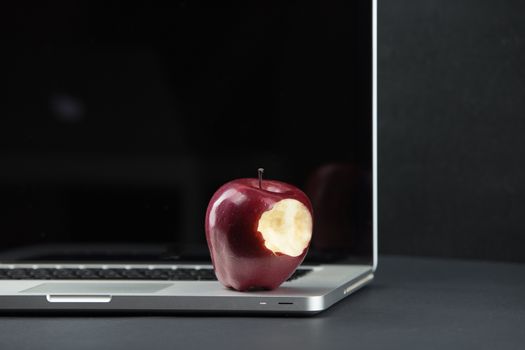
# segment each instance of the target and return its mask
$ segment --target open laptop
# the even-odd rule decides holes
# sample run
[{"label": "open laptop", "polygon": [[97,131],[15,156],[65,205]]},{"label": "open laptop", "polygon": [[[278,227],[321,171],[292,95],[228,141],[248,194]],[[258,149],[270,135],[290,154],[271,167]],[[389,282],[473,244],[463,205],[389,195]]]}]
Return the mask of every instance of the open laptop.
[{"label": "open laptop", "polygon": [[[80,311],[191,312],[318,313],[370,282],[377,264],[376,63],[376,2],[371,0],[299,2],[295,4],[259,2],[250,5],[205,7],[186,0],[167,4],[119,5],[60,2],[33,7],[12,3],[7,7],[9,33],[3,51],[8,63],[2,67],[9,98],[1,105],[0,143],[0,309],[15,311],[58,310]],[[275,291],[239,292],[225,288],[215,278],[204,234],[204,214],[209,200],[219,185],[239,177],[256,177],[258,167],[266,168],[265,177],[294,184],[308,193],[314,207],[314,231],[309,254],[295,273]]]}]

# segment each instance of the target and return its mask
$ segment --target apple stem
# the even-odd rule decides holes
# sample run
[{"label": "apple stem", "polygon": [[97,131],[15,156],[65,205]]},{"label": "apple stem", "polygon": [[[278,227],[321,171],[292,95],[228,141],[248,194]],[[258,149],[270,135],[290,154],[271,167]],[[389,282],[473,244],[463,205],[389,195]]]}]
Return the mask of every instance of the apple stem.
[{"label": "apple stem", "polygon": [[264,168],[258,168],[258,174],[259,184],[259,188],[262,189],[262,179],[264,171]]}]

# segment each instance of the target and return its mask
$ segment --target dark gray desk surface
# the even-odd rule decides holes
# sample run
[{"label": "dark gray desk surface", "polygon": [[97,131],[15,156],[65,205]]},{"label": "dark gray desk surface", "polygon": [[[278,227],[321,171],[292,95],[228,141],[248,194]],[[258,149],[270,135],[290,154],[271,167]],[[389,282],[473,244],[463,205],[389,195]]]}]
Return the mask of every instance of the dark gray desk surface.
[{"label": "dark gray desk surface", "polygon": [[297,349],[406,349],[410,348],[425,349],[521,349],[525,348],[525,265],[414,258],[385,257],[380,260],[380,265],[373,283],[322,313],[308,318],[209,316],[47,316],[34,317],[22,316],[0,316],[0,349],[95,349],[99,348],[138,349],[166,348],[171,349],[274,349],[278,348]]}]

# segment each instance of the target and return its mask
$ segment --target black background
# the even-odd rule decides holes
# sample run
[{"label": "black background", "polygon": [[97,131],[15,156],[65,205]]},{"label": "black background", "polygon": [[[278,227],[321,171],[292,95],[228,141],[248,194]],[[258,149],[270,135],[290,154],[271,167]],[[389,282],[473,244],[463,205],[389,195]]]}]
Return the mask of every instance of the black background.
[{"label": "black background", "polygon": [[379,68],[380,250],[384,253],[395,253],[519,261],[525,261],[525,11],[525,2],[517,0],[471,0],[453,1],[431,0],[379,0]]}]

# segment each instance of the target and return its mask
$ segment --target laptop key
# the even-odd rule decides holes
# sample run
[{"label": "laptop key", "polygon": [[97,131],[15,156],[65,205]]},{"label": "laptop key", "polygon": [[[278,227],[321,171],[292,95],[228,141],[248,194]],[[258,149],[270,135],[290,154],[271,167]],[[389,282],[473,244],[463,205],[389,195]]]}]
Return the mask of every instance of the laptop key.
[{"label": "laptop key", "polygon": [[119,269],[102,269],[98,271],[98,275],[103,279],[120,279],[124,278]]},{"label": "laptop key", "polygon": [[53,278],[62,279],[74,279],[77,277],[75,273],[76,269],[66,268],[68,269],[56,269],[52,274]]}]

